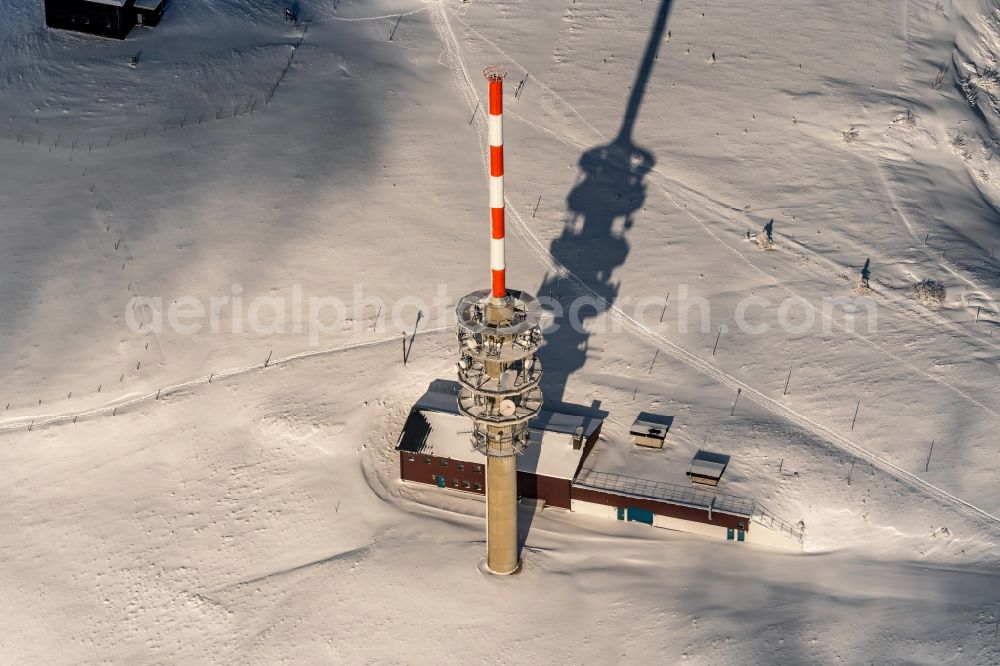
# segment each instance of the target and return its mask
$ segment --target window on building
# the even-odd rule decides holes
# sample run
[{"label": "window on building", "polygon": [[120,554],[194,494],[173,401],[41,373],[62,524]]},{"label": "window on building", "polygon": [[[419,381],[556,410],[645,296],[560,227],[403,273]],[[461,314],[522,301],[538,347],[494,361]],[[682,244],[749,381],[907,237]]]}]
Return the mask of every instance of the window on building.
[{"label": "window on building", "polygon": [[459,472],[460,471],[464,470],[464,463],[462,462],[456,462],[456,468]]},{"label": "window on building", "polygon": [[477,464],[473,466],[473,471],[476,473],[481,473],[482,471],[482,465]]},{"label": "window on building", "polygon": [[462,480],[462,487],[465,489],[469,489],[472,487],[471,486],[470,482]]},{"label": "window on building", "polygon": [[452,479],[452,485],[455,487],[459,487],[460,483],[458,478],[454,477]]},{"label": "window on building", "polygon": [[424,456],[423,461],[424,464],[430,464],[431,460],[431,458],[427,456]]},{"label": "window on building", "polygon": [[473,487],[476,491],[481,491],[482,489],[482,485],[479,483],[475,483],[474,482]]},{"label": "window on building", "polygon": [[414,462],[416,458],[416,456],[411,454],[412,455],[408,455],[407,458],[409,462]]},{"label": "window on building", "polygon": [[440,459],[439,462],[439,466],[444,467],[448,467],[449,465],[449,460],[447,459]]}]

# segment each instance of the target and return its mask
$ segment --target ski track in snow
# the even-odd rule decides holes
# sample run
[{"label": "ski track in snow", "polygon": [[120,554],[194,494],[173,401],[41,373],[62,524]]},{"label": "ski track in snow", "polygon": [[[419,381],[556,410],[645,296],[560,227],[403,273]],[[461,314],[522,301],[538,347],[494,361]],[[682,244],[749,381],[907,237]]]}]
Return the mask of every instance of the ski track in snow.
[{"label": "ski track in snow", "polygon": [[[859,459],[865,461],[903,483],[958,510],[973,520],[994,530],[1000,527],[1000,518],[932,484],[859,446],[847,438],[787,406],[781,404],[634,320],[613,304],[608,303],[606,313],[635,334],[701,373],[732,389],[738,389],[755,403]],[[445,51],[442,55],[453,70],[454,75],[471,109],[481,102],[477,88],[472,82],[444,4],[440,1],[431,15],[434,26],[441,37]],[[599,295],[569,270],[559,264],[530,229],[516,209],[507,201],[507,208],[514,218],[515,228],[524,244],[546,268],[565,278],[577,294],[601,300]],[[703,229],[755,271],[769,278],[788,293],[797,296],[793,290],[755,266],[737,250],[720,238],[698,217],[680,205],[661,184],[657,188],[666,195],[674,205],[688,213]],[[996,418],[1000,415],[946,382],[930,375],[886,350],[864,336],[848,331],[871,346],[915,371],[949,388]],[[484,173],[488,168],[486,158],[486,122],[478,113],[476,121],[481,147],[481,157]],[[568,103],[533,76],[535,82],[569,107]],[[592,128],[603,141],[607,140],[600,132]],[[585,120],[574,110],[575,114],[586,124]],[[521,67],[517,62],[511,59],[514,65]],[[843,328],[831,319],[833,324]]]}]

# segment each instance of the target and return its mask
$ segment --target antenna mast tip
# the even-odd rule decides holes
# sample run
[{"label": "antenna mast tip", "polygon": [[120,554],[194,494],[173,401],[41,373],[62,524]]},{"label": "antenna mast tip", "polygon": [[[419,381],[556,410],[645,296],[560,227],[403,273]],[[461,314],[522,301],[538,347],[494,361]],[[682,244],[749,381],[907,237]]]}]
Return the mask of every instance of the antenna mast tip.
[{"label": "antenna mast tip", "polygon": [[505,67],[497,65],[490,65],[483,70],[483,73],[486,78],[491,81],[501,81],[507,76],[507,70]]}]

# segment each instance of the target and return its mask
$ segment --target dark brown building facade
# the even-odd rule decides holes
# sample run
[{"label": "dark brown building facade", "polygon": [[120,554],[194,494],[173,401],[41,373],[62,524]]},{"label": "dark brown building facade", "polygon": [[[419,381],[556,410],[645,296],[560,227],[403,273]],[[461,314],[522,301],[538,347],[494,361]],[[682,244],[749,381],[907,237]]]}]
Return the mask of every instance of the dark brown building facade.
[{"label": "dark brown building facade", "polygon": [[592,489],[574,486],[572,490],[573,499],[622,509],[635,508],[647,511],[654,515],[669,517],[725,528],[749,531],[750,521],[749,516],[739,516],[717,511],[709,512],[705,509],[693,507],[647,498],[624,496]]},{"label": "dark brown building facade", "polygon": [[479,494],[485,494],[485,472],[483,464],[438,457],[410,451],[400,450],[400,478],[404,480]]},{"label": "dark brown building facade", "polygon": [[[484,464],[439,457],[404,451],[399,451],[400,461],[400,476],[403,480],[482,495],[485,495],[485,473]],[[544,500],[547,505],[571,509],[572,481],[568,479],[560,479],[518,471],[517,476],[519,497]]]}]

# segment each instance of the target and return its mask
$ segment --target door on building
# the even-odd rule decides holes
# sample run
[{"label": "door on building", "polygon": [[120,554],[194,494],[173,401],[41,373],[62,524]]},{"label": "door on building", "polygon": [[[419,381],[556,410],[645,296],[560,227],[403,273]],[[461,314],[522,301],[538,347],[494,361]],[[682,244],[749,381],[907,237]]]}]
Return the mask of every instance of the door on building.
[{"label": "door on building", "polygon": [[628,507],[627,512],[629,521],[640,522],[650,525],[653,525],[653,512],[648,510],[634,507]]},{"label": "door on building", "polygon": [[437,487],[441,488],[445,488],[446,486],[446,480],[444,476],[442,475],[437,475],[436,478],[436,483]]}]

